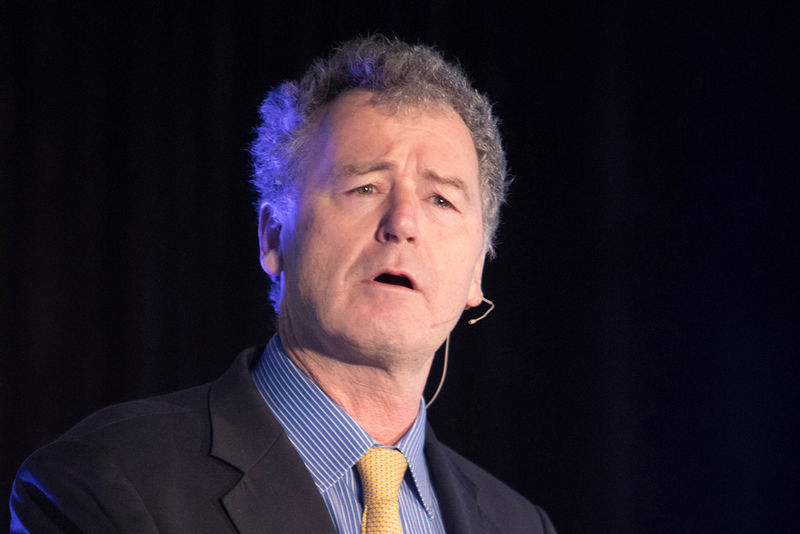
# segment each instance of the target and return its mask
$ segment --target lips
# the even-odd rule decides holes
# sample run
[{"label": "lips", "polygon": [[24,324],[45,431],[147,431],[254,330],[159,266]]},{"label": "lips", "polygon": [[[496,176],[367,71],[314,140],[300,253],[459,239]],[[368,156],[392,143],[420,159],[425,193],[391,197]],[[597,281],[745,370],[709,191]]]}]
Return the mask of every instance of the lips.
[{"label": "lips", "polygon": [[382,272],[373,279],[374,281],[382,284],[393,285],[407,288],[413,290],[416,288],[411,278],[406,275],[386,272]]}]

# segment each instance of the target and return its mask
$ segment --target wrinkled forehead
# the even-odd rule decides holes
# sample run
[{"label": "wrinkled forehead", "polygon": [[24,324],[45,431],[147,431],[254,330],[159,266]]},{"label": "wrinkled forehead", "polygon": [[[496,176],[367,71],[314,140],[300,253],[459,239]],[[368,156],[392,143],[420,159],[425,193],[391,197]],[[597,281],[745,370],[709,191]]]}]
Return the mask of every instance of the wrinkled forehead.
[{"label": "wrinkled forehead", "polygon": [[[438,119],[451,119],[451,123],[457,123],[469,137],[474,154],[478,158],[472,133],[462,118],[448,102],[436,100],[400,98],[389,94],[358,89],[351,89],[340,94],[311,117],[304,133],[305,141],[299,151],[299,158],[303,163],[304,172],[300,172],[298,178],[307,173],[309,164],[313,165],[315,158],[325,149],[325,144],[331,140],[335,132],[339,140],[358,129],[355,125],[362,119],[368,116],[372,117],[376,114],[391,119],[395,118],[412,122],[419,118],[430,117]],[[337,126],[346,120],[348,127],[334,132]],[[369,114],[359,114],[364,110],[368,110]]]},{"label": "wrinkled forehead", "polygon": [[[391,165],[396,149],[399,155],[410,149],[419,158],[418,163],[424,167],[430,166],[434,171],[457,175],[476,189],[473,196],[478,197],[479,163],[471,133],[461,117],[450,106],[437,102],[426,102],[421,104],[397,106],[380,98],[378,94],[362,90],[354,90],[343,94],[331,103],[325,114],[318,120],[315,128],[309,131],[305,151],[304,176],[332,171],[331,165],[373,166],[379,159]],[[298,189],[302,190],[311,185],[306,182]]]}]

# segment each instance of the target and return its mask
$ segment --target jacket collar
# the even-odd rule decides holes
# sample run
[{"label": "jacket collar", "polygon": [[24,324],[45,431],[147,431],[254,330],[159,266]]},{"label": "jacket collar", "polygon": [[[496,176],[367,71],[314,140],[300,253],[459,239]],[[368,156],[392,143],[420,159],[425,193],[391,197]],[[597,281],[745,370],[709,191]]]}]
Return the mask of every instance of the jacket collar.
[{"label": "jacket collar", "polygon": [[297,532],[335,533],[327,508],[302,460],[259,395],[250,377],[250,370],[264,349],[251,348],[241,353],[227,372],[213,384],[210,392],[209,405],[212,434],[211,455],[229,464],[242,472],[241,478],[221,499],[224,507],[238,530],[241,534]]}]

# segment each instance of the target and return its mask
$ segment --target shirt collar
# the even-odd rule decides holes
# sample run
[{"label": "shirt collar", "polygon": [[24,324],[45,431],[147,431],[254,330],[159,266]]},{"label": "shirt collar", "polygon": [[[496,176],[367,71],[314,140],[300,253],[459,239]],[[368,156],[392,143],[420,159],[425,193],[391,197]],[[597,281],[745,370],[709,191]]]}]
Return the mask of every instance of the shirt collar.
[{"label": "shirt collar", "polygon": [[[320,492],[324,493],[348,472],[370,447],[377,444],[362,427],[358,424],[291,361],[283,349],[279,338],[276,334],[270,341],[252,374],[255,385],[301,456]],[[408,462],[412,485],[428,514],[432,515],[432,488],[423,452],[426,426],[426,411],[424,400],[420,399],[418,414],[412,426],[396,445]]]}]

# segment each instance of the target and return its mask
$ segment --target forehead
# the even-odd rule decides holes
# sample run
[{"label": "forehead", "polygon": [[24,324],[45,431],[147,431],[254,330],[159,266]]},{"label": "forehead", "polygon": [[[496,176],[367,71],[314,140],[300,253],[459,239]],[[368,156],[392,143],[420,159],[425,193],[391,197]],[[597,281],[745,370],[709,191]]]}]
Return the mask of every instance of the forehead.
[{"label": "forehead", "polygon": [[382,101],[376,94],[362,90],[351,90],[339,96],[329,106],[312,135],[308,161],[311,170],[331,172],[335,169],[321,169],[320,165],[369,165],[380,159],[385,164],[396,164],[407,159],[411,154],[419,170],[456,175],[478,188],[478,160],[471,134],[460,116],[449,105],[438,103],[426,103],[419,105],[395,105]]},{"label": "forehead", "polygon": [[[447,104],[439,102],[422,102],[414,104],[399,103],[387,99],[384,95],[356,89],[348,91],[340,95],[329,104],[320,124],[320,131],[328,131],[351,127],[356,123],[378,125],[382,126],[401,123],[408,125],[424,123],[428,126],[456,135],[460,138],[469,137],[471,142],[471,135],[465,123],[452,107]],[[350,135],[357,133],[349,130]]]}]

